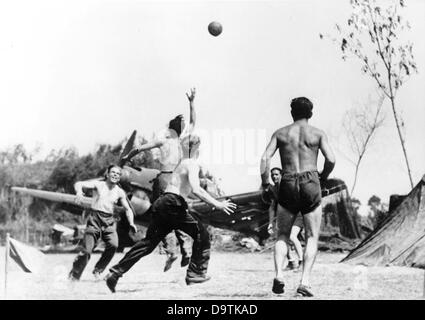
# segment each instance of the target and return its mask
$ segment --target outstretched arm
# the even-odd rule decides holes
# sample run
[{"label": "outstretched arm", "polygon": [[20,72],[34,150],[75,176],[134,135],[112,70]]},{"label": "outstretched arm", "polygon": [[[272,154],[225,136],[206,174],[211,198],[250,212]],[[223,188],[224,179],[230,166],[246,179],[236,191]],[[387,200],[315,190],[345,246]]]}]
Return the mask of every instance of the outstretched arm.
[{"label": "outstretched arm", "polygon": [[320,179],[323,181],[326,180],[334,168],[336,160],[333,152],[328,142],[328,138],[324,132],[321,137],[319,148],[321,152],[325,158],[324,166],[323,170],[320,175]]},{"label": "outstretched arm", "polygon": [[206,191],[200,186],[199,174],[199,170],[200,170],[199,166],[194,163],[190,163],[187,168],[188,170],[188,177],[189,183],[192,189],[193,194],[198,197],[205,202],[215,207],[220,210],[224,211],[227,215],[233,213],[236,208],[235,204],[230,202],[230,200],[221,201],[221,202],[215,199]]},{"label": "outstretched arm", "polygon": [[196,93],[196,89],[195,88],[191,88],[190,96],[187,92],[186,95],[189,101],[190,111],[190,121],[187,133],[192,133],[195,127],[196,121],[196,114],[194,105],[194,101]]},{"label": "outstretched arm", "polygon": [[144,151],[149,150],[155,148],[161,147],[162,146],[164,142],[161,140],[153,140],[155,141],[148,142],[144,144],[137,148],[132,149],[124,158],[124,160],[129,160],[138,154]]},{"label": "outstretched arm", "polygon": [[277,149],[277,141],[276,134],[275,132],[272,136],[270,141],[266,148],[266,149],[261,159],[260,169],[262,184],[263,188],[269,185],[270,164],[271,160]]}]

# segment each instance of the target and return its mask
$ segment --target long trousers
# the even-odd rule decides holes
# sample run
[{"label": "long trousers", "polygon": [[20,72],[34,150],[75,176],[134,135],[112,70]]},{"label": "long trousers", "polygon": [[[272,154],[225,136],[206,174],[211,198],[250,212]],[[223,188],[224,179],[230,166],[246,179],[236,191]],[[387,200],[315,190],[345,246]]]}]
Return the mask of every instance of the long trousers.
[{"label": "long trousers", "polygon": [[210,244],[209,235],[207,231],[200,221],[187,210],[187,205],[183,198],[177,195],[170,193],[165,193],[158,198],[152,206],[152,219],[145,238],[135,244],[119,262],[109,270],[117,275],[121,276],[143,257],[151,253],[165,236],[173,230],[179,229],[188,234],[193,240],[191,260],[187,270],[187,278],[202,276],[206,274],[210,257]]},{"label": "long trousers", "polygon": [[[163,246],[165,252],[168,257],[172,256],[176,256],[178,253],[178,248],[177,243],[179,244],[182,257],[191,257],[191,240],[189,235],[182,231],[177,229],[167,234],[161,242]],[[162,195],[169,182],[172,172],[163,172],[154,180],[153,187],[153,199],[157,200],[161,194]]]},{"label": "long trousers", "polygon": [[103,272],[112,259],[118,247],[118,237],[115,223],[111,225],[106,226],[94,216],[90,216],[88,220],[83,240],[82,249],[78,254],[73,263],[71,273],[74,278],[79,279],[83,272],[97,243],[101,239],[105,244],[105,249],[95,267],[93,272]]}]

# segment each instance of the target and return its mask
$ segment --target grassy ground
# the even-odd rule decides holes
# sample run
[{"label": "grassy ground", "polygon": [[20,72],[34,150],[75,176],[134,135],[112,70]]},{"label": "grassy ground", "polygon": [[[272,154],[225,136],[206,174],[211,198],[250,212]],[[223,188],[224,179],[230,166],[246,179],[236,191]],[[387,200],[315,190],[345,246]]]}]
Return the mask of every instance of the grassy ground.
[{"label": "grassy ground", "polygon": [[[185,269],[181,268],[178,259],[169,272],[163,274],[162,269],[166,258],[156,251],[135,265],[119,282],[115,294],[110,293],[103,280],[96,281],[90,273],[100,254],[93,255],[80,281],[76,283],[69,282],[66,278],[76,254],[49,254],[45,256],[46,265],[44,274],[31,274],[22,272],[13,260],[10,260],[7,294],[7,299],[62,299],[66,300],[91,299],[101,300],[106,299],[186,299],[190,300],[209,299],[225,300],[238,299],[308,299],[294,296],[301,273],[290,271],[285,273],[286,289],[284,295],[274,295],[271,291],[271,286],[274,275],[272,253],[234,253],[212,252],[208,273],[213,277],[210,281],[200,285],[186,286],[184,281]],[[342,264],[338,263],[346,254],[321,252],[316,261],[312,276],[312,287],[316,295],[314,299],[336,300],[341,299],[422,299],[424,287],[424,270],[404,267],[365,267]],[[4,246],[0,251],[0,278],[1,284],[0,299],[4,299]],[[116,262],[124,255],[120,252],[114,258],[112,263]]]}]

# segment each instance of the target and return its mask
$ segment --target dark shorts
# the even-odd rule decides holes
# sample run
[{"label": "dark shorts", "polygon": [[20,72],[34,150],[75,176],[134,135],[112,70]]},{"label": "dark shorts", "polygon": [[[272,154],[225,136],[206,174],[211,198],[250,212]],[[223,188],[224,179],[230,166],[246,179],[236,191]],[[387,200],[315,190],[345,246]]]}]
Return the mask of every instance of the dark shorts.
[{"label": "dark shorts", "polygon": [[187,202],[185,200],[182,196],[172,193],[167,192],[160,195],[158,199],[152,204],[152,214],[160,213],[163,214],[167,214],[178,217],[182,212],[183,214],[187,212],[188,208]]},{"label": "dark shorts", "polygon": [[284,173],[281,179],[278,196],[278,202],[280,205],[294,214],[301,212],[302,215],[314,211],[321,203],[321,190],[319,176],[317,171],[307,171],[300,173]]}]

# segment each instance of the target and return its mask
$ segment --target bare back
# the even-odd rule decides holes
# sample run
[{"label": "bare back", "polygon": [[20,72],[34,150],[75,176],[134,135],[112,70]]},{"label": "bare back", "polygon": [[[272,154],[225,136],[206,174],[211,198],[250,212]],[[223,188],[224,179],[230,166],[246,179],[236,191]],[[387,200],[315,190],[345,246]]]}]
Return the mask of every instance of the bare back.
[{"label": "bare back", "polygon": [[317,163],[318,153],[323,133],[322,131],[310,125],[306,122],[295,122],[292,124],[284,127],[276,131],[277,146],[280,154],[283,173],[299,173],[313,170],[317,170]]}]

